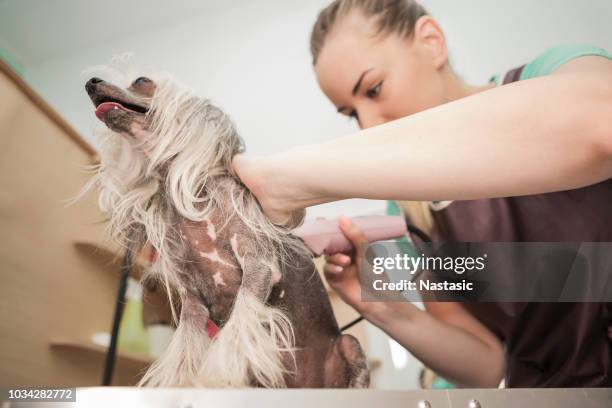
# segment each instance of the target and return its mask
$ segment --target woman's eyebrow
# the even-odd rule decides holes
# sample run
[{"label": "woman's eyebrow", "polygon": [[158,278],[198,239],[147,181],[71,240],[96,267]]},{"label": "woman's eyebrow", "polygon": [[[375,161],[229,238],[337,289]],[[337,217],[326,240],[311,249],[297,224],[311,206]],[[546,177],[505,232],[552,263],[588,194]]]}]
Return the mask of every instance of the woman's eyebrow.
[{"label": "woman's eyebrow", "polygon": [[374,69],[375,68],[370,68],[366,70],[362,72],[362,73],[358,79],[352,91],[352,95],[355,96],[359,90],[361,83],[365,75],[365,74]]},{"label": "woman's eyebrow", "polygon": [[[357,81],[352,91],[352,95],[355,96],[359,90],[362,81],[365,75],[370,71],[374,69],[374,67],[372,67],[362,72]],[[343,113],[343,111],[347,109],[345,106],[341,106],[337,108],[337,112],[339,113]]]}]

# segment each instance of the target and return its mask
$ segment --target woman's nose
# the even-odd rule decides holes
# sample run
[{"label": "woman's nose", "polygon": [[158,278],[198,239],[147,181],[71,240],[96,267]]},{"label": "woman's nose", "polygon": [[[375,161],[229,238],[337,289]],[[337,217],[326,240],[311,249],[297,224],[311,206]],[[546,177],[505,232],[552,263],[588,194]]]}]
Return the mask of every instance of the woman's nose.
[{"label": "woman's nose", "polygon": [[389,120],[385,119],[382,115],[372,114],[364,114],[366,115],[360,114],[359,119],[359,124],[361,129],[365,129],[373,127],[387,122]]}]

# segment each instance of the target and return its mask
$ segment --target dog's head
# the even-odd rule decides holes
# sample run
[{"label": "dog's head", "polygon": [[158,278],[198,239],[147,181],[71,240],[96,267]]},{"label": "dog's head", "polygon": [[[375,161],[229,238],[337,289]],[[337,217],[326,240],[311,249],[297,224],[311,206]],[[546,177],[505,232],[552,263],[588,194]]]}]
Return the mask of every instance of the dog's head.
[{"label": "dog's head", "polygon": [[86,82],[85,88],[96,109],[95,114],[110,131],[100,143],[102,161],[109,171],[113,165],[115,176],[126,183],[126,187],[137,184],[152,178],[175,185],[188,179],[190,186],[181,186],[181,191],[190,197],[174,197],[179,201],[196,198],[209,176],[232,174],[231,161],[234,155],[244,150],[244,145],[228,116],[206,99],[195,96],[190,90],[168,77],[162,76],[153,78],[141,76],[132,81],[126,88],[95,77]]},{"label": "dog's head", "polygon": [[207,99],[198,97],[190,90],[167,76],[140,77],[131,81],[128,86],[122,87],[98,78],[91,78],[84,86],[96,109],[95,114],[109,130],[100,132],[99,147],[101,162],[92,185],[99,185],[101,210],[110,214],[111,230],[116,238],[124,241],[133,225],[146,225],[149,238],[159,232],[155,229],[160,224],[151,214],[160,209],[173,207],[182,216],[192,220],[202,219],[214,206],[216,198],[214,193],[217,181],[227,177],[235,177],[230,163],[234,155],[244,150],[244,145],[229,117]]},{"label": "dog's head", "polygon": [[[96,109],[95,114],[113,133],[130,142],[129,146],[145,154],[149,170],[163,168],[167,169],[171,161],[177,161],[177,156],[182,155],[185,160],[197,161],[210,169],[221,166],[230,171],[231,157],[244,150],[244,145],[228,116],[206,99],[197,97],[188,89],[170,78],[162,77],[155,80],[141,75],[124,88],[96,77],[90,79],[85,86],[86,90]],[[199,152],[200,156],[193,156]]]},{"label": "dog's head", "polygon": [[147,116],[156,87],[154,81],[146,77],[140,77],[136,79],[125,90],[99,78],[95,77],[86,82],[85,88],[96,108],[95,115],[110,129],[118,133],[129,135],[133,137],[142,137],[149,126]]}]

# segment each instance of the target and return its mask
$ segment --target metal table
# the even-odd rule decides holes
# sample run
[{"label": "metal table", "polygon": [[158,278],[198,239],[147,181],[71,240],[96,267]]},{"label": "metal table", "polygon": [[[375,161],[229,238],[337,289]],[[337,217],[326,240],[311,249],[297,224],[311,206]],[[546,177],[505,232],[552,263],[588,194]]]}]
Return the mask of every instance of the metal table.
[{"label": "metal table", "polygon": [[472,389],[450,390],[313,390],[276,390],[254,389],[231,390],[189,389],[146,389],[130,387],[96,387],[77,389],[77,403],[2,403],[0,407],[33,407],[50,408],[57,407],[118,408],[122,407],[141,408],[240,408],[247,407],[338,408],[342,407],[361,408],[383,407],[388,408],[508,408],[520,407],[589,408],[612,408],[612,389]]}]

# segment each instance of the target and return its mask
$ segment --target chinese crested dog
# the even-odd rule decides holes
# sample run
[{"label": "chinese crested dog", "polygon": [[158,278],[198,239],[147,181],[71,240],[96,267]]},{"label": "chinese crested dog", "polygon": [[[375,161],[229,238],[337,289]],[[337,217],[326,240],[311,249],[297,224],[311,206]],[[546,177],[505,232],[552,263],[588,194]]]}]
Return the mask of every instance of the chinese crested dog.
[{"label": "chinese crested dog", "polygon": [[101,142],[101,162],[86,189],[98,189],[100,209],[109,216],[109,227],[113,239],[137,252],[150,243],[158,257],[149,275],[162,284],[169,298],[177,328],[168,350],[147,370],[139,385],[158,386],[258,387],[368,387],[369,377],[366,359],[357,340],[340,332],[326,292],[307,249],[288,229],[272,224],[262,211],[255,198],[232,171],[231,162],[234,155],[244,151],[244,145],[229,118],[208,100],[200,98],[168,77],[153,78],[140,77],[124,88],[98,78],[88,80],[85,88],[96,108],[96,116],[109,128]]}]

